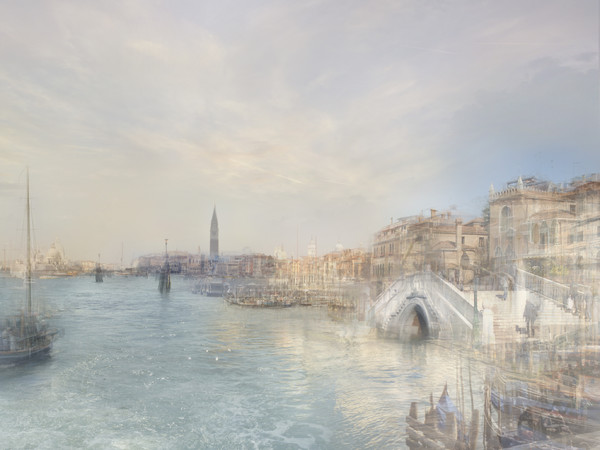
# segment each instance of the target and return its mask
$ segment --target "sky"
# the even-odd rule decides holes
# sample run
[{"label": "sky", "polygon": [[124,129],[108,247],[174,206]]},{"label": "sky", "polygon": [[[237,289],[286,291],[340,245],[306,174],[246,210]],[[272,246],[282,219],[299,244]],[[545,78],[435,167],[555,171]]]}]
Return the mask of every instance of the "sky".
[{"label": "sky", "polygon": [[305,255],[310,238],[315,238],[319,255],[332,250],[339,241],[345,248],[368,247],[375,232],[397,218],[444,209],[466,217],[481,214],[491,183],[497,190],[520,175],[532,175],[562,183],[576,176],[600,171],[599,0],[505,0],[291,1],[259,0],[210,2],[199,0],[85,2],[50,0],[42,2],[0,2],[0,244],[11,256],[24,232],[25,166],[29,167],[36,245],[44,251],[57,238],[69,259],[131,262],[138,255],[163,251],[165,237],[171,250],[208,253],[211,215],[215,206],[219,222],[220,250],[225,253],[252,251],[270,254],[281,245],[289,256]]}]

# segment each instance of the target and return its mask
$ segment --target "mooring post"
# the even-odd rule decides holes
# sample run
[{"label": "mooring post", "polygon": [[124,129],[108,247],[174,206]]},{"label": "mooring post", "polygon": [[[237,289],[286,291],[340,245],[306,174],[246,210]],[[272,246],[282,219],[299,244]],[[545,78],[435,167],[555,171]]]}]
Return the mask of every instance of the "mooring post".
[{"label": "mooring post", "polygon": [[454,413],[448,412],[446,416],[445,430],[444,431],[447,436],[454,441],[457,439],[457,424],[456,417]]},{"label": "mooring post", "polygon": [[469,449],[474,450],[477,448],[476,442],[477,443],[478,434],[479,428],[479,411],[475,408],[472,412],[472,417],[471,424],[469,432]]}]

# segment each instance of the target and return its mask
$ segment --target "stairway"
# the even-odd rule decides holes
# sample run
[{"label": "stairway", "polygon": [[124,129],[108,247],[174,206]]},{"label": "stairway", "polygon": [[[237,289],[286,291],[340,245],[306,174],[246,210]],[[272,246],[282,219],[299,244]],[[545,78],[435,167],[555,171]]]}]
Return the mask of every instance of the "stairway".
[{"label": "stairway", "polygon": [[[520,333],[517,328],[526,330],[526,322],[523,316],[527,300],[540,306],[537,318],[534,324],[535,330],[535,338],[545,341],[551,340],[557,336],[573,330],[582,325],[585,321],[576,315],[561,308],[552,300],[530,291],[522,289],[510,292],[506,300],[501,300],[502,291],[478,291],[478,307],[491,309],[493,313],[493,327],[496,343],[513,342],[527,337],[527,333]],[[469,299],[472,303],[472,294]]]}]

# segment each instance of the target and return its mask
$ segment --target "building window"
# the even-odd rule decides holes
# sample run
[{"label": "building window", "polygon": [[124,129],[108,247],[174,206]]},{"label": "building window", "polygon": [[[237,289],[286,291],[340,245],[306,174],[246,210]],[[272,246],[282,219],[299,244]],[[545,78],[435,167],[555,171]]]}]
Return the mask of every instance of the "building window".
[{"label": "building window", "polygon": [[544,248],[545,248],[548,242],[548,227],[546,223],[547,222],[543,222],[540,229],[540,235],[539,239],[540,241],[540,245]]},{"label": "building window", "polygon": [[464,246],[465,242],[465,238],[463,235],[461,238],[461,242]]},{"label": "building window", "polygon": [[470,259],[466,252],[462,254],[460,263],[461,267],[461,268],[465,270],[469,268],[470,264]]},{"label": "building window", "polygon": [[510,207],[506,206],[504,206],[501,211],[500,224],[500,232],[502,233],[506,233],[511,227],[512,229],[512,212]]},{"label": "building window", "polygon": [[536,223],[532,225],[531,232],[531,242],[535,244],[539,244],[540,240],[540,231],[539,224]]},{"label": "building window", "polygon": [[556,220],[553,220],[550,229],[549,244],[552,245],[558,245],[559,236],[558,231],[558,224]]},{"label": "building window", "polygon": [[576,205],[574,204],[570,204],[570,213],[572,214],[576,214]]},{"label": "building window", "polygon": [[483,247],[485,246],[485,242],[484,237],[479,237],[479,244],[478,242],[479,247]]}]

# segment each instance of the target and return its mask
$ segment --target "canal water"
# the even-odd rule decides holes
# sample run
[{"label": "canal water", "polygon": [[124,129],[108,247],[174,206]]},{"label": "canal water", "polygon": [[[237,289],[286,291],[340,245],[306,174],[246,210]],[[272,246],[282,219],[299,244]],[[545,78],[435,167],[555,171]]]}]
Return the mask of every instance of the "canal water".
[{"label": "canal water", "polygon": [[[405,448],[405,419],[412,401],[418,401],[421,418],[431,392],[436,400],[445,384],[456,403],[457,388],[463,391],[466,410],[470,411],[469,362],[450,342],[429,341],[410,344],[380,338],[362,322],[333,320],[324,309],[301,307],[278,309],[250,309],[229,305],[221,299],[204,297],[192,292],[192,282],[175,276],[170,294],[161,297],[154,278],[105,277],[105,283],[95,283],[92,277],[35,280],[34,295],[43,298],[51,316],[50,322],[63,330],[48,358],[15,366],[0,366],[0,448],[115,448],[119,449],[242,448],[304,449],[339,448]],[[0,278],[0,305],[13,305],[24,296],[22,279]],[[483,367],[472,362],[471,375],[475,407],[481,410]]]}]

